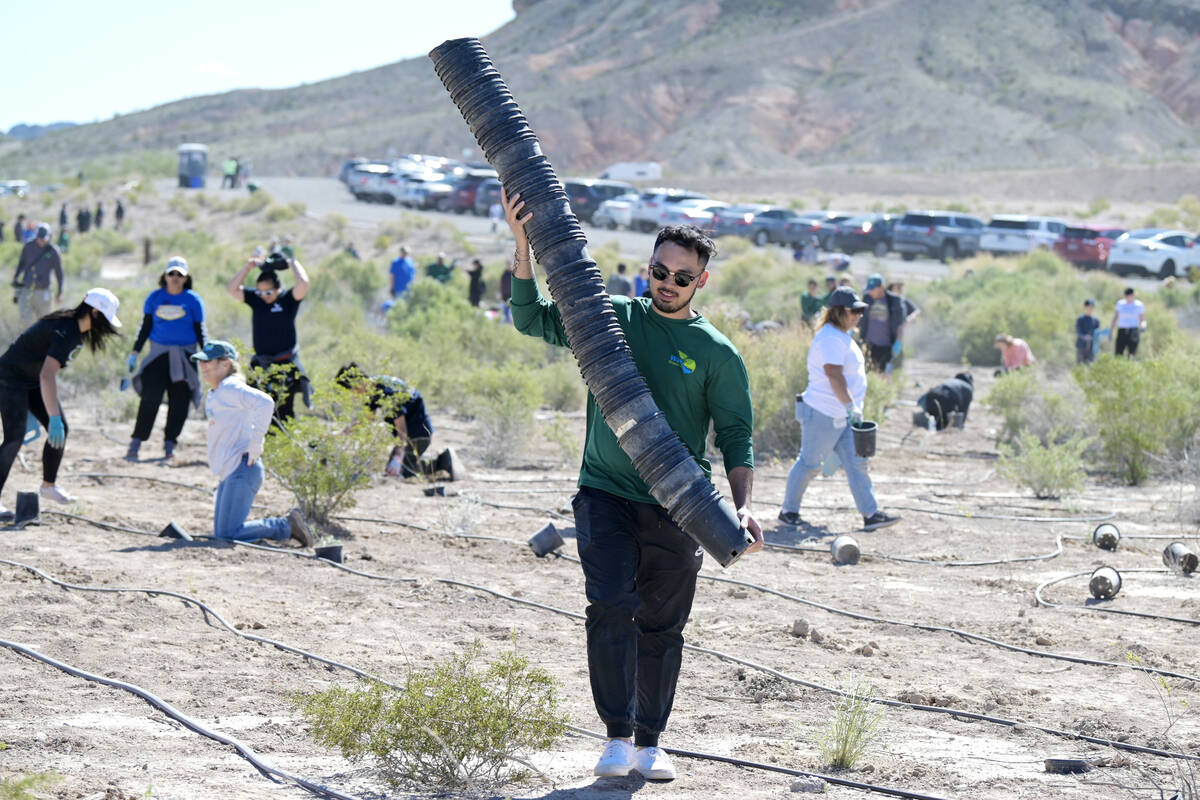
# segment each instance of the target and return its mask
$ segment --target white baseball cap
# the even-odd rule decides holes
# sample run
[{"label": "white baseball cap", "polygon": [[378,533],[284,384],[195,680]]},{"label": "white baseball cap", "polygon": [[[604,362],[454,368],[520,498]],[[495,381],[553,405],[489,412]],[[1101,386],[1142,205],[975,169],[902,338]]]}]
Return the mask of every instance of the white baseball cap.
[{"label": "white baseball cap", "polygon": [[119,305],[119,300],[110,290],[103,288],[93,288],[85,295],[84,302],[88,305],[100,311],[115,328],[121,328],[122,324],[116,315]]},{"label": "white baseball cap", "polygon": [[178,272],[186,277],[189,273],[187,260],[177,256],[169,258],[164,269],[164,274],[168,274],[172,272]]}]

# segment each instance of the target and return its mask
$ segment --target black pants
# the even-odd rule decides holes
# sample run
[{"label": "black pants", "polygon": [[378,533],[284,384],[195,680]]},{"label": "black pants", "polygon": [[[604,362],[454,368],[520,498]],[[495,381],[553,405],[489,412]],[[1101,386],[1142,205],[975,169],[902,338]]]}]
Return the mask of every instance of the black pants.
[{"label": "black pants", "polygon": [[867,368],[873,371],[881,373],[885,371],[887,365],[892,358],[892,350],[891,346],[877,345],[867,343],[868,351],[866,355],[867,364]]},{"label": "black pants", "polygon": [[[0,386],[0,417],[3,423],[3,442],[0,446],[0,490],[5,485],[13,463],[16,459],[26,434],[27,417],[30,412],[48,431],[49,415],[45,407],[40,388],[26,389]],[[48,440],[43,448],[43,481],[54,484],[63,457],[64,449],[50,447]],[[70,431],[60,405],[57,414],[63,417],[64,430]]]},{"label": "black pants", "polygon": [[273,427],[278,427],[281,422],[286,422],[294,418],[294,404],[296,396],[302,392],[304,376],[294,361],[275,362],[261,361],[257,354],[251,361],[251,367],[257,367],[263,370],[262,374],[250,373],[248,384],[270,395],[276,402],[272,422]]},{"label": "black pants", "polygon": [[170,381],[170,356],[164,353],[143,367],[141,374],[142,391],[132,438],[144,441],[149,439],[165,392],[167,396],[168,411],[164,430],[164,441],[177,442],[187,417],[193,391],[186,381]]},{"label": "black pants", "polygon": [[1131,357],[1135,356],[1138,348],[1140,337],[1140,330],[1137,328],[1118,328],[1115,347],[1115,352],[1118,357],[1126,353]]},{"label": "black pants", "polygon": [[583,486],[573,499],[578,549],[585,577],[587,653],[593,700],[610,737],[633,737],[637,746],[656,746],[670,714],[680,670],[684,627],[688,619],[703,555],[697,543],[678,528],[661,506],[629,501],[593,488]]},{"label": "black pants", "polygon": [[431,437],[417,437],[408,440],[403,446],[397,445],[389,455],[389,461],[397,455],[398,451],[402,458],[401,477],[408,478],[420,475],[431,475],[437,471],[437,465],[432,460],[421,458],[431,444]]}]

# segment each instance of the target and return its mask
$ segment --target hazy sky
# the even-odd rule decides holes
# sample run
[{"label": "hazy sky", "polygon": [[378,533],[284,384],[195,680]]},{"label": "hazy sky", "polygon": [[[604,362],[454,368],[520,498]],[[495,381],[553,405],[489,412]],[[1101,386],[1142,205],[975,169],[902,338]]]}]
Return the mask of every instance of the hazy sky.
[{"label": "hazy sky", "polygon": [[251,87],[278,88],[334,77],[423,54],[447,38],[486,35],[514,17],[510,0],[337,0],[321,3],[292,0],[212,0],[196,3],[155,0],[48,0],[5,11],[0,59],[3,93],[0,103],[0,132],[17,123],[44,124],[56,121],[89,122],[191,96]]}]

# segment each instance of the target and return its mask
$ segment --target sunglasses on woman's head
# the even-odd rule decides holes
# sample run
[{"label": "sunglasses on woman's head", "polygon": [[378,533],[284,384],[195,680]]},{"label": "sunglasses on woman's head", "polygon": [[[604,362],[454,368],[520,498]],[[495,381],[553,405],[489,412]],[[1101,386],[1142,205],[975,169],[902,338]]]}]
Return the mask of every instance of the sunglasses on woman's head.
[{"label": "sunglasses on woman's head", "polygon": [[652,277],[656,280],[661,282],[666,281],[668,277],[673,277],[676,285],[680,287],[688,287],[698,276],[685,272],[673,272],[669,270],[663,265],[658,263],[652,262],[649,266],[649,270]]}]

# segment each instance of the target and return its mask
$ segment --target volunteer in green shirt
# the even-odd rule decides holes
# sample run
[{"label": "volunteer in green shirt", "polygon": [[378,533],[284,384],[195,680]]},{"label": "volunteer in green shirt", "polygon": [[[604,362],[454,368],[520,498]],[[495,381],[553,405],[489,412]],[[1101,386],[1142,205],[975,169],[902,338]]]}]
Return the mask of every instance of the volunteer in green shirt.
[{"label": "volunteer in green shirt", "polygon": [[439,252],[435,261],[428,264],[425,268],[426,276],[444,284],[449,282],[452,276],[454,267],[453,263],[447,263],[445,252]]},{"label": "volunteer in green shirt", "polygon": [[810,278],[807,283],[807,290],[801,297],[801,307],[803,320],[810,324],[821,312],[825,306],[827,296],[817,295],[818,285],[816,280]]},{"label": "volunteer in green shirt", "polygon": [[[671,520],[667,511],[655,501],[589,393],[586,438],[577,496],[573,500],[579,554],[585,576],[587,650],[593,699],[610,737],[593,773],[600,776],[623,776],[634,770],[650,780],[673,780],[676,771],[657,742],[670,714],[681,663],[682,633],[690,611],[703,550]],[[610,298],[638,368],[666,419],[707,474],[712,472],[705,455],[707,433],[712,423],[740,520],[757,540],[746,552],[761,550],[762,531],[750,512],[753,473],[752,408],[747,374],[742,358],[730,341],[690,307],[693,297],[708,279],[707,263],[716,250],[712,241],[694,226],[670,226],[660,231],[649,261],[650,298]],[[502,193],[502,200],[516,243],[511,304],[514,324],[518,331],[560,346],[569,346],[559,310],[541,295],[534,277],[525,226],[532,214],[524,214],[519,194],[509,198]]]}]

